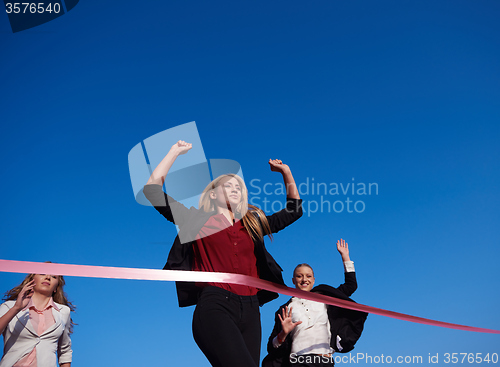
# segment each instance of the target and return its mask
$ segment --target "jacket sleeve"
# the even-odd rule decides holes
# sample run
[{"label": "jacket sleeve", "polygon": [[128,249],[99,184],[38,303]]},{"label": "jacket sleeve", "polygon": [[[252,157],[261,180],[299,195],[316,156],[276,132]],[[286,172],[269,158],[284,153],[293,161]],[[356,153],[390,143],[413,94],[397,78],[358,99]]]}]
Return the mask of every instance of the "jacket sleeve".
[{"label": "jacket sleeve", "polygon": [[58,348],[57,352],[58,356],[59,364],[70,363],[72,362],[72,353],[70,333],[71,321],[71,317],[69,308],[65,305],[63,309],[67,315],[60,315],[65,317],[65,325],[63,333],[59,339],[58,344]]},{"label": "jacket sleeve", "polygon": [[0,306],[0,317],[6,314],[10,308],[8,307],[6,303],[2,303]]},{"label": "jacket sleeve", "polygon": [[[6,303],[2,303],[0,306],[0,317],[4,316],[9,310],[10,308]],[[0,334],[4,332],[4,330],[0,330]],[[8,327],[7,325],[6,328]]]},{"label": "jacket sleeve", "polygon": [[291,346],[291,337],[292,336],[288,335],[281,345],[277,348],[274,347],[273,342],[274,338],[281,332],[282,328],[281,322],[278,315],[282,312],[282,309],[286,306],[284,305],[279,308],[279,310],[275,314],[275,324],[272,332],[269,338],[267,345],[267,350],[269,354],[276,355],[284,355],[289,353]]},{"label": "jacket sleeve", "polygon": [[287,198],[287,202],[285,208],[269,216],[266,216],[272,233],[276,233],[283,229],[294,222],[302,216],[302,199],[297,199]]},{"label": "jacket sleeve", "polygon": [[178,202],[164,192],[161,185],[153,184],[144,186],[143,192],[145,196],[159,213],[163,215],[167,220],[179,226],[186,221],[191,210],[197,210],[194,208],[188,209],[182,204]]},{"label": "jacket sleeve", "polygon": [[343,293],[348,297],[349,297],[356,291],[357,287],[357,282],[355,272],[345,272],[344,274],[345,278],[345,282],[338,287],[337,289],[341,291]]},{"label": "jacket sleeve", "polygon": [[[279,319],[278,314],[281,310],[281,307],[275,315],[275,323],[271,334],[268,341],[267,346],[268,353],[274,353],[276,352],[273,343],[274,338],[276,337],[281,330],[281,324]],[[283,345],[279,347],[281,348]]]},{"label": "jacket sleeve", "polygon": [[278,348],[274,348],[273,341],[274,339],[282,329],[280,321],[278,315],[285,306],[283,304],[275,314],[275,324],[272,332],[270,336],[268,341],[267,346],[268,355],[263,359],[262,363],[262,367],[284,367],[289,366],[289,357],[291,349],[291,336],[289,335]]}]

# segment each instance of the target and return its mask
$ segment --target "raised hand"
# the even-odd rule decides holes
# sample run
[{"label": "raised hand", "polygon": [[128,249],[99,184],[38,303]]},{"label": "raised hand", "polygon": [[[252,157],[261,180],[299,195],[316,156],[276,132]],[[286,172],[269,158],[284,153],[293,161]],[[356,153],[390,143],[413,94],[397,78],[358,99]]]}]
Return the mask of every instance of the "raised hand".
[{"label": "raised hand", "polygon": [[163,185],[166,176],[172,166],[174,162],[178,156],[186,153],[192,148],[192,144],[180,140],[172,146],[167,154],[154,170],[146,184],[148,185],[153,184],[159,185]]},{"label": "raised hand", "polygon": [[181,140],[178,141],[178,142],[174,144],[171,148],[171,151],[174,151],[177,155],[181,155],[186,153],[192,148],[192,144],[186,142]]},{"label": "raised hand", "polygon": [[279,317],[281,322],[283,332],[285,337],[298,325],[302,323],[302,321],[298,321],[294,323],[292,320],[292,308],[290,308],[286,307],[282,309],[282,314],[278,314]]},{"label": "raised hand", "polygon": [[20,293],[19,293],[15,303],[14,307],[20,310],[24,309],[28,304],[34,292],[33,289],[35,284],[35,280],[31,280],[31,281],[25,284]]},{"label": "raised hand", "polygon": [[341,256],[343,261],[350,261],[348,245],[348,243],[344,241],[346,240],[341,239],[337,241],[337,249]]},{"label": "raised hand", "polygon": [[273,159],[275,160],[270,159],[269,162],[270,167],[272,172],[279,172],[283,174],[283,173],[290,172],[290,169],[288,165],[284,164],[281,160],[277,159]]}]

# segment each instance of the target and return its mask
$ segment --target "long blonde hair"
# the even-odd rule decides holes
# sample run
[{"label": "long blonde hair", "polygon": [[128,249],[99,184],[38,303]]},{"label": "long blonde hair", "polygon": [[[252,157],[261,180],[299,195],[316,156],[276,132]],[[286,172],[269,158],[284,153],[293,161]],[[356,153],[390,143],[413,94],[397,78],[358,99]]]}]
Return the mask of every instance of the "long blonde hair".
[{"label": "long blonde hair", "polygon": [[[58,280],[58,285],[52,296],[54,302],[68,306],[73,313],[77,308],[68,300],[66,293],[64,291],[65,280],[64,280],[63,276],[57,276]],[[6,292],[3,298],[4,301],[17,300],[18,295],[26,284],[33,280],[35,274],[28,274],[25,278],[20,285],[17,286]],[[69,329],[69,332],[72,333],[75,324],[72,319]],[[46,263],[51,263],[50,261],[46,261]]]},{"label": "long blonde hair", "polygon": [[240,186],[241,190],[241,200],[236,209],[234,214],[241,216],[242,223],[249,234],[254,241],[258,239],[262,242],[264,235],[268,235],[272,241],[273,238],[268,221],[264,212],[255,206],[248,204],[248,191],[242,178],[235,174],[225,174],[218,177],[205,187],[201,195],[199,202],[199,208],[206,212],[211,212],[216,210],[215,201],[210,198],[210,192],[230,179],[235,178]]}]

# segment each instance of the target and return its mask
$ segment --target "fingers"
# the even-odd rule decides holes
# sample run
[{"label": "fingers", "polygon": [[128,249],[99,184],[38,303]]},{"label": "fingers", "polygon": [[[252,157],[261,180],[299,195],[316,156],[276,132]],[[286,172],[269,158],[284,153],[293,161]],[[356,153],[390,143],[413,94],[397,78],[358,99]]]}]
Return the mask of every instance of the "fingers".
[{"label": "fingers", "polygon": [[274,159],[270,159],[269,162],[270,164],[277,165],[281,165],[283,164],[282,160],[276,159],[272,160]]},{"label": "fingers", "polygon": [[34,292],[33,287],[34,289],[34,284],[24,290],[23,293],[23,297],[26,298],[31,298]]},{"label": "fingers", "polygon": [[280,314],[278,314],[279,317],[282,322],[283,322],[286,317],[287,309],[287,307],[283,308],[281,311],[283,312]]},{"label": "fingers", "polygon": [[18,297],[16,303],[18,302],[22,302],[27,299],[31,298],[33,296],[34,292],[33,287],[34,289],[35,284],[34,280],[31,280],[31,281],[25,284],[18,295]]},{"label": "fingers", "polygon": [[343,248],[348,249],[348,243],[344,241],[346,240],[340,239],[340,242],[338,239],[337,244],[338,249],[339,249]]},{"label": "fingers", "polygon": [[21,291],[21,293],[24,293],[28,291],[32,290],[35,284],[35,283],[34,279],[29,282],[25,284],[25,285]]},{"label": "fingers", "polygon": [[288,306],[287,306],[282,309],[282,314],[278,314],[279,317],[282,322],[287,318],[291,318],[292,316],[292,307],[288,308]]}]

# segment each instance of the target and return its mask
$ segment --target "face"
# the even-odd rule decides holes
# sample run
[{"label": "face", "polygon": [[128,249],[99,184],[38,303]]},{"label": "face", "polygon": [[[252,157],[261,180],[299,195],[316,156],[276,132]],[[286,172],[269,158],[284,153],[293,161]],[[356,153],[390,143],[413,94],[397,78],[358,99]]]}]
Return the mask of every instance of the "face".
[{"label": "face", "polygon": [[305,291],[309,291],[313,288],[315,279],[313,273],[312,269],[306,266],[301,266],[295,270],[294,276],[292,280],[296,288]]},{"label": "face", "polygon": [[35,282],[34,289],[35,292],[40,293],[44,295],[51,296],[57,288],[58,284],[59,284],[59,280],[58,276],[42,274],[35,274],[33,278]]},{"label": "face", "polygon": [[210,197],[216,201],[216,205],[222,207],[227,208],[229,203],[232,210],[236,208],[241,201],[242,197],[242,189],[237,179],[232,177],[228,180],[224,181],[218,186],[210,193]]}]

